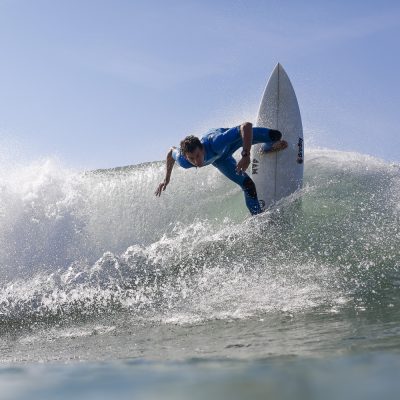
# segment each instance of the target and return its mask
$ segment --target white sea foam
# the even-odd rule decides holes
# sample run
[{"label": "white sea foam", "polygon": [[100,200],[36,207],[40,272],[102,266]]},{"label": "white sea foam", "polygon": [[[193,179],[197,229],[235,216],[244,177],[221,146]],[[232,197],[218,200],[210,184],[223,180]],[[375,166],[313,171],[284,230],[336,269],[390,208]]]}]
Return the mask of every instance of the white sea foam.
[{"label": "white sea foam", "polygon": [[0,185],[0,257],[2,284],[0,291],[0,309],[5,320],[40,318],[129,310],[134,315],[172,323],[191,323],[207,319],[244,318],[268,312],[292,313],[319,307],[337,311],[352,298],[353,293],[378,287],[398,266],[398,256],[399,180],[398,167],[364,155],[326,150],[314,150],[307,153],[305,188],[262,215],[247,219],[241,191],[211,168],[188,171],[174,170],[173,180],[161,198],[154,197],[154,191],[163,174],[163,163],[150,163],[126,168],[82,173],[65,169],[52,159],[2,173]]}]

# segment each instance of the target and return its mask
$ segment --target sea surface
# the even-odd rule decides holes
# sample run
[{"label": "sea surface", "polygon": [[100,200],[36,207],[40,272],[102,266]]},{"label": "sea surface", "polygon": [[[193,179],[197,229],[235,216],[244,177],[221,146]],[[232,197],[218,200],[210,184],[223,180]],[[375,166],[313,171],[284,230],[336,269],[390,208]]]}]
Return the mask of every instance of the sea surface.
[{"label": "sea surface", "polygon": [[400,387],[400,166],[365,155],[315,148],[305,153],[305,187],[259,216],[249,218],[241,190],[211,167],[192,170],[174,169],[171,183],[159,199],[153,193],[164,175],[164,162],[85,172],[68,170],[51,158],[27,165],[0,169],[0,399],[8,399],[203,399],[269,398],[274,399],[399,399]]}]

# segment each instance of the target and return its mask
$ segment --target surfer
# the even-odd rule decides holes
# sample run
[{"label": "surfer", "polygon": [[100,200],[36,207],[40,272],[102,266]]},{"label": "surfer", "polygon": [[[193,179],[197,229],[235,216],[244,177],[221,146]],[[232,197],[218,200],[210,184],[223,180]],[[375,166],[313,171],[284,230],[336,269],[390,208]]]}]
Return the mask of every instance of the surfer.
[{"label": "surfer", "polygon": [[[250,150],[252,144],[262,143],[261,152],[266,153],[278,151],[285,149],[288,145],[286,141],[281,140],[282,136],[281,132],[277,130],[267,128],[259,127],[254,128],[250,122],[246,122],[241,125],[231,128],[219,128],[208,131],[201,139],[191,135],[183,139],[180,144],[180,148],[172,147],[167,154],[166,163],[166,175],[164,181],[159,184],[155,193],[156,196],[161,196],[161,194],[166,188],[170,181],[171,171],[176,161],[182,168],[201,167],[212,164],[215,167],[228,178],[240,186],[244,192],[245,200],[246,205],[252,215],[258,214],[262,212],[257,196],[256,188],[252,179],[247,175],[246,171],[250,163]],[[232,155],[242,146],[241,158],[238,163]]]}]

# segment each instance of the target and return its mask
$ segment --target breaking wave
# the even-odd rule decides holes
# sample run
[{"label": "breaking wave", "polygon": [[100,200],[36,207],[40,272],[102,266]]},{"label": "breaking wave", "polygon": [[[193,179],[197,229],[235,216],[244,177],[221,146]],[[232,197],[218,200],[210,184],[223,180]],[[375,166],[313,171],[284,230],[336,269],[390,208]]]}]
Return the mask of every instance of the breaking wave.
[{"label": "breaking wave", "polygon": [[154,197],[154,190],[164,174],[164,163],[156,162],[115,169],[81,172],[67,170],[51,159],[25,167],[3,171],[0,176],[0,322],[5,329],[35,322],[50,323],[66,319],[72,320],[127,312],[135,318],[174,323],[183,323],[214,319],[246,318],[271,312],[339,312],[344,308],[372,307],[378,304],[393,307],[399,302],[397,293],[400,282],[400,166],[360,154],[325,150],[311,150],[306,155],[304,188],[259,216],[249,218],[240,190],[211,167],[190,171],[175,169],[170,185],[160,198]]}]

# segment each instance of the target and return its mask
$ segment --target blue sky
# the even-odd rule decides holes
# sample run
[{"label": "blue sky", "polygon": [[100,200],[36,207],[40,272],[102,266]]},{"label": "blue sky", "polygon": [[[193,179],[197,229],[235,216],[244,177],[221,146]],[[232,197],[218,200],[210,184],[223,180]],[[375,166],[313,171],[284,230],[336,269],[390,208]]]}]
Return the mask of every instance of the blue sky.
[{"label": "blue sky", "polygon": [[180,1],[0,0],[0,153],[13,152],[12,147],[20,148],[27,159],[56,156],[69,166],[80,168],[103,168],[163,159],[168,148],[189,133],[199,134],[212,127],[233,125],[245,120],[254,121],[265,84],[276,63],[281,62],[292,80],[299,102],[308,145],[367,153],[392,161],[400,162],[400,49],[400,3],[396,1],[244,1]]}]

